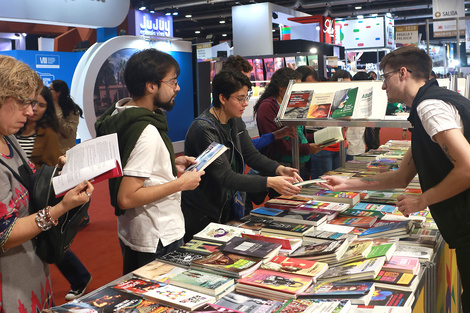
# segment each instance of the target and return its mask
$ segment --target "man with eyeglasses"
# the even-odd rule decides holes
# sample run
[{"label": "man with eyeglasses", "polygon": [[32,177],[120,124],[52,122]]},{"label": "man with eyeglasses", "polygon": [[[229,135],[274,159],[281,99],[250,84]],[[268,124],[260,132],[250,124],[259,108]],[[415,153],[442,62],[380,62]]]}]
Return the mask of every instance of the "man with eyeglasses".
[{"label": "man with eyeglasses", "polygon": [[470,128],[470,100],[453,91],[439,87],[436,79],[429,79],[432,67],[432,61],[425,51],[415,47],[402,47],[388,54],[381,60],[380,69],[384,72],[382,76],[383,84],[382,89],[386,90],[388,102],[402,102],[411,108],[408,120],[413,125],[411,147],[405,155],[398,170],[365,178],[346,180],[324,175],[327,182],[321,186],[334,190],[368,190],[406,187],[418,172],[423,194],[418,196],[412,195],[400,196],[396,205],[405,216],[424,209],[429,206],[433,217],[445,241],[456,251],[457,263],[460,273],[463,290],[461,298],[464,312],[470,312],[470,249]]},{"label": "man with eyeglasses", "polygon": [[[184,220],[180,205],[181,191],[194,189],[198,186],[204,171],[184,171],[186,167],[195,162],[193,157],[181,156],[175,159],[172,143],[167,134],[168,128],[165,114],[162,110],[170,111],[175,104],[175,98],[180,89],[177,78],[180,71],[179,65],[172,56],[154,49],[147,49],[136,53],[128,60],[124,73],[124,79],[131,98],[122,99],[104,113],[95,124],[98,136],[117,132],[124,177],[109,180],[111,201],[118,219],[118,235],[123,256],[123,274],[127,274],[160,256],[175,250],[182,245],[185,231]],[[178,179],[177,173],[182,174]]]}]

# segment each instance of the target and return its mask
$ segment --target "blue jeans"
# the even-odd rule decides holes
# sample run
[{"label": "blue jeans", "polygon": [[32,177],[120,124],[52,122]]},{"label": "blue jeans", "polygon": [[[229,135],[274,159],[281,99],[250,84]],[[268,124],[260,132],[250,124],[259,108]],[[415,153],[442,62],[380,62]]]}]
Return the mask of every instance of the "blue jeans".
[{"label": "blue jeans", "polygon": [[183,243],[183,238],[181,238],[164,247],[160,239],[157,249],[155,253],[148,253],[135,251],[128,247],[119,239],[120,244],[123,257],[123,276],[143,266],[159,257],[171,252],[179,248]]},{"label": "blue jeans", "polygon": [[74,253],[69,249],[64,255],[63,259],[58,263],[56,263],[57,267],[70,284],[72,290],[80,289],[87,285],[91,277],[91,275],[86,268]]},{"label": "blue jeans", "polygon": [[322,150],[315,154],[311,154],[311,179],[315,179],[323,175],[324,173],[340,167],[340,156],[339,152],[330,151],[326,150]]}]

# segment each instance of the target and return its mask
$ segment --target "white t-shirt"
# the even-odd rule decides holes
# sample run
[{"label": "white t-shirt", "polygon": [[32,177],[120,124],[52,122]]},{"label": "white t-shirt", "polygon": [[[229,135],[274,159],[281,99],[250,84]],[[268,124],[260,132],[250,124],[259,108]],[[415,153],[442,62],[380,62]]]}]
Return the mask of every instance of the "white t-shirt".
[{"label": "white t-shirt", "polygon": [[[181,193],[177,192],[169,196],[146,205],[126,210],[124,215],[118,216],[118,235],[125,245],[135,251],[151,253],[155,253],[160,239],[164,247],[182,238],[185,232],[184,223],[184,218],[181,209]],[[127,163],[123,170],[123,176],[145,177],[144,187],[164,184],[177,178],[173,176],[170,155],[162,138],[157,128],[152,125],[148,125],[143,131],[130,155]],[[131,109],[133,106],[117,106],[117,111],[124,109]]]},{"label": "white t-shirt", "polygon": [[452,129],[459,129],[463,134],[463,123],[456,107],[441,100],[433,99],[429,99],[421,102],[417,109],[417,112],[425,130],[430,137],[435,142],[433,138],[437,133]]}]

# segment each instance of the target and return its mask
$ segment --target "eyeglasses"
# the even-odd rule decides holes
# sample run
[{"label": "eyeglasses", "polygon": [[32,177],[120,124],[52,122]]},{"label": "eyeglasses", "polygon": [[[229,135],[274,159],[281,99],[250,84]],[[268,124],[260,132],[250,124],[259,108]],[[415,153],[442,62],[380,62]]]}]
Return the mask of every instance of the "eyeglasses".
[{"label": "eyeglasses", "polygon": [[229,96],[232,98],[236,99],[240,104],[244,104],[245,102],[249,102],[250,99],[252,95],[250,92],[246,97],[244,96],[237,97],[233,96]]},{"label": "eyeglasses", "polygon": [[178,84],[178,80],[176,79],[167,81],[161,80],[158,81],[165,83],[171,87],[174,88],[176,88]]},{"label": "eyeglasses", "polygon": [[[392,74],[396,72],[400,71],[400,69],[392,71],[382,74],[381,79],[383,83],[385,83],[388,77]],[[406,68],[405,69],[410,73],[412,73],[412,70],[410,70]]]},{"label": "eyeglasses", "polygon": [[28,108],[30,106],[31,106],[33,110],[37,105],[38,104],[38,100],[32,100],[28,98],[24,99],[17,98],[19,99],[17,100],[21,103],[19,107],[20,107],[20,110],[24,110]]}]

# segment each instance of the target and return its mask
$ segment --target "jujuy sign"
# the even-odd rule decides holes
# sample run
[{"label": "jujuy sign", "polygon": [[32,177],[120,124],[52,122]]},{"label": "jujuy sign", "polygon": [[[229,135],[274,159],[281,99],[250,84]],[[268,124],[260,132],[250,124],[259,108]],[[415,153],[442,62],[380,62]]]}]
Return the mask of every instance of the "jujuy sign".
[{"label": "jujuy sign", "polygon": [[138,10],[130,10],[128,19],[129,29],[129,34],[138,36],[142,35],[164,37],[173,37],[173,21],[172,16],[167,16],[160,13],[152,13],[142,12]]}]

